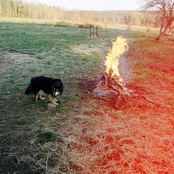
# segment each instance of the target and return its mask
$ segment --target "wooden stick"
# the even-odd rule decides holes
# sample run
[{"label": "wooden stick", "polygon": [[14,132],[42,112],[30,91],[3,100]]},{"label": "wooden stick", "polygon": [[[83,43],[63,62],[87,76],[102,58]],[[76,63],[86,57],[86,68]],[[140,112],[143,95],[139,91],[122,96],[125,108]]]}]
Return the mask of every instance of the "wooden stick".
[{"label": "wooden stick", "polygon": [[35,53],[28,52],[26,51],[18,50],[6,47],[2,46],[0,46],[0,51],[3,50],[10,52],[18,52],[24,54],[35,55]]}]

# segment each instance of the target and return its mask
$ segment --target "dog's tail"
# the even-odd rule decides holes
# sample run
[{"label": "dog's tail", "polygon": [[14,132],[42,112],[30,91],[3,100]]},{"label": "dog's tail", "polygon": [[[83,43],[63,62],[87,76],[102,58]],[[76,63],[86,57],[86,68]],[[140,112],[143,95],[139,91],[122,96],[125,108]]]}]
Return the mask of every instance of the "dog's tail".
[{"label": "dog's tail", "polygon": [[31,88],[31,83],[27,88],[25,92],[26,95],[28,95],[32,93]]}]

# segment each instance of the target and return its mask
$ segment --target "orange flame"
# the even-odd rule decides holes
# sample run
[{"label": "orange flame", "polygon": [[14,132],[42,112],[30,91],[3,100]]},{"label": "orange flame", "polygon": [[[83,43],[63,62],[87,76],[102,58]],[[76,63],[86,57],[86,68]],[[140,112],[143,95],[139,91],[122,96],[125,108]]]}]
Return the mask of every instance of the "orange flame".
[{"label": "orange flame", "polygon": [[106,57],[105,66],[106,66],[105,73],[110,75],[111,77],[112,78],[117,77],[119,81],[120,84],[123,84],[123,80],[121,74],[119,72],[119,59],[122,54],[126,51],[128,50],[128,44],[126,39],[121,36],[118,36],[116,40],[113,42],[112,43],[112,48],[110,49],[109,50]]}]

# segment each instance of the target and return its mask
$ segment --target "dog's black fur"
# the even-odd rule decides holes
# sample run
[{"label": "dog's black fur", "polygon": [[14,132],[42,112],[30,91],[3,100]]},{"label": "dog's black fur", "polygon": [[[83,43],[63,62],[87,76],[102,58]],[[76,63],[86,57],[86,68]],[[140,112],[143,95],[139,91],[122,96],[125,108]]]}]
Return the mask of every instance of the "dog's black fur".
[{"label": "dog's black fur", "polygon": [[41,91],[42,91],[48,95],[52,103],[57,105],[55,96],[56,97],[59,93],[60,96],[63,92],[63,84],[61,80],[43,76],[37,76],[32,78],[28,87],[25,92],[25,94],[30,95],[28,94],[32,94],[31,93],[35,95],[36,101],[39,96],[42,100],[44,98],[41,95]]}]

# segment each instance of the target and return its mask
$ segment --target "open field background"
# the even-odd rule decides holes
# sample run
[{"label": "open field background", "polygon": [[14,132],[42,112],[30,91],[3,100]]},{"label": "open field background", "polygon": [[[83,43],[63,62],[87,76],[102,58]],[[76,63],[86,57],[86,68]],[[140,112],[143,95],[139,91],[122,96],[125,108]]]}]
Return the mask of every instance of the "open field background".
[{"label": "open field background", "polygon": [[[80,29],[76,27],[58,27],[51,25],[0,22],[0,46],[26,51],[34,55],[24,54],[0,50],[0,169],[0,173],[47,173],[52,174],[63,173],[104,174],[102,173],[115,174],[145,173],[150,174],[169,174],[174,173],[174,169],[173,165],[174,161],[174,140],[173,136],[174,132],[174,105],[173,92],[174,70],[173,63],[174,43],[172,38],[156,43],[153,39],[156,35],[152,32],[131,28],[131,30],[113,29],[99,29],[99,38],[88,39],[89,33],[88,29]],[[123,103],[119,102],[119,109],[115,108],[116,103],[112,103],[93,97],[92,92],[84,90],[84,82],[93,78],[97,79],[103,71],[103,63],[109,46],[111,46],[111,41],[120,35],[127,38],[130,48],[121,65],[126,67],[123,72],[127,87],[133,91],[131,95]],[[59,99],[59,106],[53,110],[48,110],[47,107],[48,100],[35,102],[33,96],[25,96],[24,92],[29,82],[30,78],[41,74],[47,76],[57,77],[63,79],[65,86],[64,94]]]},{"label": "open field background", "polygon": [[[115,23],[115,24],[110,23],[106,23],[93,21],[88,20],[82,21],[76,21],[78,22],[67,20],[62,20],[44,19],[34,19],[24,18],[0,17],[0,22],[24,23],[44,24],[47,25],[55,25],[59,26],[64,25],[77,27],[79,25],[84,25],[88,24],[98,25],[99,27],[113,29],[117,29],[126,30],[128,29],[128,25],[126,24]],[[138,25],[129,25],[129,28],[132,28],[133,31],[141,31],[143,32],[148,29],[149,30],[154,33],[159,32],[159,28],[157,27],[144,26]]]}]

